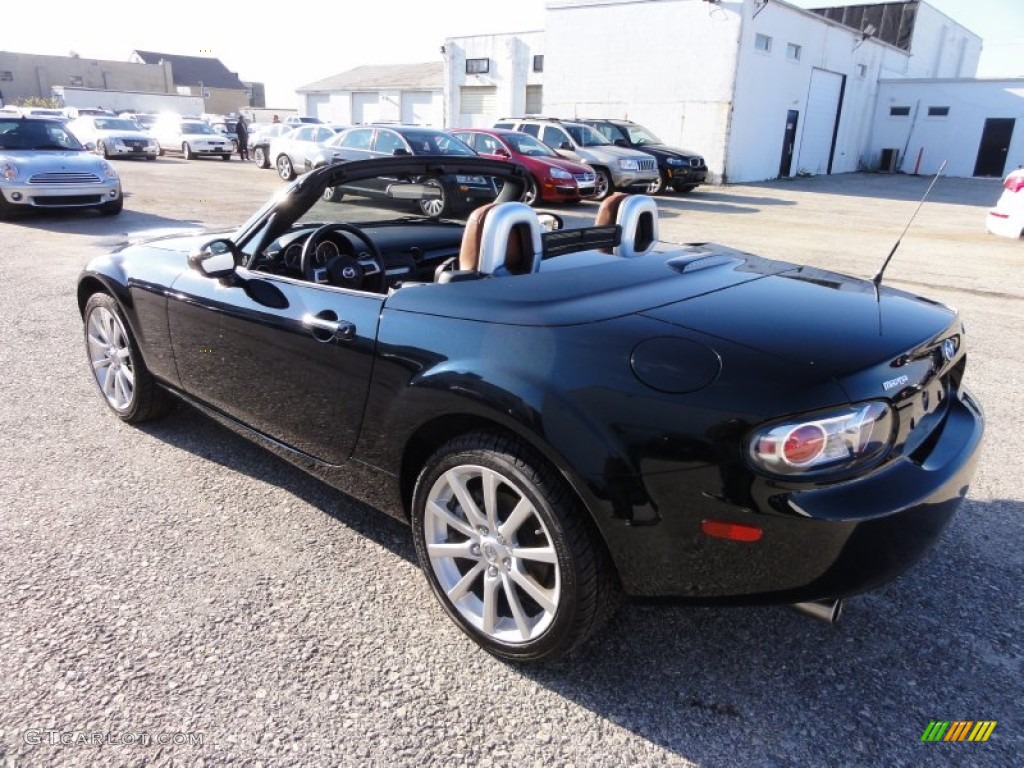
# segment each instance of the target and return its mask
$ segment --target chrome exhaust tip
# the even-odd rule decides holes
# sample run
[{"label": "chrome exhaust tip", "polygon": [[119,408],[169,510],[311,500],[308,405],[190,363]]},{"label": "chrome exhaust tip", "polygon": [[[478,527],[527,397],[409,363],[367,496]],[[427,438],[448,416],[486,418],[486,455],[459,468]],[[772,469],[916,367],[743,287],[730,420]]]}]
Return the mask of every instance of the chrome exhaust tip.
[{"label": "chrome exhaust tip", "polygon": [[810,601],[791,604],[792,608],[801,613],[829,624],[835,625],[839,621],[842,611],[842,599],[837,598],[822,600]]}]

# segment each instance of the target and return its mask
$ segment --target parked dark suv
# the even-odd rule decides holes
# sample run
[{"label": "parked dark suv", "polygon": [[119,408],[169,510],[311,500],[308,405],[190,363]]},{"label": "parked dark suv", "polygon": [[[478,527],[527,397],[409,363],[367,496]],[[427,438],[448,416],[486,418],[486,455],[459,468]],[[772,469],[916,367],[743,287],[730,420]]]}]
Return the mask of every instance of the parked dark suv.
[{"label": "parked dark suv", "polygon": [[652,182],[647,191],[650,195],[661,193],[670,188],[681,193],[688,193],[706,180],[708,170],[703,157],[695,152],[666,145],[650,131],[643,126],[628,120],[610,119],[580,119],[576,121],[592,126],[614,144],[641,150],[655,157],[657,161],[660,177],[657,181]]}]

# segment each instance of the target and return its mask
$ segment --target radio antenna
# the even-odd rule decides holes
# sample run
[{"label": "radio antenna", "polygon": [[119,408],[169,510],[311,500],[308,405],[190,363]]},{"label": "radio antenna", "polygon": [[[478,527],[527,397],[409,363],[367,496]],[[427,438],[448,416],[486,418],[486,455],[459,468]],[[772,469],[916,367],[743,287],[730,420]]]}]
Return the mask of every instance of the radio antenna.
[{"label": "radio antenna", "polygon": [[935,175],[913,214],[888,255],[878,272],[874,277],[872,281],[876,287],[880,285],[885,271],[900,245],[903,238],[911,226],[945,167],[949,160],[944,160]]}]

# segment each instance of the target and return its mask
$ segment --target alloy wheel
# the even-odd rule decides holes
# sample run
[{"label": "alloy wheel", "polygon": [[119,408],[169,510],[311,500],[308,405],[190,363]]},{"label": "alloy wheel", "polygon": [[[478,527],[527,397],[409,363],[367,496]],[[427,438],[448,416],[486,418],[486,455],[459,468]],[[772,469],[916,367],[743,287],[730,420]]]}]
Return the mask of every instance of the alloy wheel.
[{"label": "alloy wheel", "polygon": [[135,371],[129,339],[119,318],[105,307],[97,306],[89,313],[87,336],[88,353],[96,382],[111,407],[118,411],[125,411],[132,405],[135,389]]}]

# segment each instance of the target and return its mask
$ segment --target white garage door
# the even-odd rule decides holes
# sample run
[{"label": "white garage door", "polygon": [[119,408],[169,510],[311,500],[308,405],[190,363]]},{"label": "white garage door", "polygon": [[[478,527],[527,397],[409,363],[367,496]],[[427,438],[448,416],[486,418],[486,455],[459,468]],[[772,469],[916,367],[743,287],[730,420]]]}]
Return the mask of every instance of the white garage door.
[{"label": "white garage door", "polygon": [[306,115],[316,117],[326,122],[333,122],[333,117],[330,113],[330,94],[310,94],[306,96]]},{"label": "white garage door", "polygon": [[363,124],[376,122],[379,118],[379,92],[356,92],[352,94],[352,120],[353,124]]},{"label": "white garage door", "polygon": [[803,126],[803,130],[796,168],[797,172],[808,172],[815,175],[827,173],[840,101],[843,79],[839,74],[813,68]]},{"label": "white garage door", "polygon": [[460,104],[459,127],[470,128],[478,128],[491,127],[493,123],[499,116],[495,114],[497,88],[493,86],[482,87],[478,86],[470,87],[460,87]]},{"label": "white garage door", "polygon": [[411,92],[402,92],[401,99],[401,121],[405,124],[427,126],[433,125],[435,112],[433,94],[429,92]]}]

